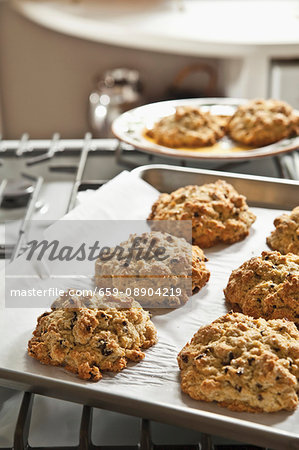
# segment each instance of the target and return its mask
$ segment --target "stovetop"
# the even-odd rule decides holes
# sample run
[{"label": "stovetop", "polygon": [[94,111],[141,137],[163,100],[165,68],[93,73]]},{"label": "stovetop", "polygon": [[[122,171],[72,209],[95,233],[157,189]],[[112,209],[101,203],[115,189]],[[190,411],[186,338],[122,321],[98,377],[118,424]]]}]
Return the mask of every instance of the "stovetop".
[{"label": "stovetop", "polygon": [[[266,158],[243,163],[213,163],[163,159],[142,153],[113,139],[92,139],[88,132],[83,140],[70,140],[60,139],[56,133],[51,140],[31,141],[26,134],[19,141],[0,141],[0,225],[0,256],[12,259],[17,255],[24,243],[24,237],[31,220],[55,221],[60,218],[80,201],[82,191],[98,188],[104,183],[125,169],[129,170],[140,165],[162,163],[198,167],[267,176],[276,176],[285,175],[288,169],[283,159]],[[115,413],[69,403],[59,400],[0,388],[0,449],[47,448],[60,448],[135,449],[147,450],[152,449],[200,449],[207,450],[212,449],[255,448],[185,429],[165,425]],[[4,221],[8,230],[4,236]]]}]

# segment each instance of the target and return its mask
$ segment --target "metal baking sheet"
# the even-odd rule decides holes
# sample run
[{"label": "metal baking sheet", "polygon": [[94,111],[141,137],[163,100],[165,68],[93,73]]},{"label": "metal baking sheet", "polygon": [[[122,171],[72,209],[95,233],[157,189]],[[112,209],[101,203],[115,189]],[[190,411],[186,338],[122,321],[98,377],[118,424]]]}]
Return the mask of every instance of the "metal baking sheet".
[{"label": "metal baking sheet", "polygon": [[216,181],[220,178],[232,184],[241,193],[247,197],[247,202],[253,206],[274,209],[291,209],[298,205],[299,201],[299,182],[297,181],[274,178],[224,172],[209,170],[190,168],[185,168],[174,166],[173,165],[151,165],[143,166],[133,170],[134,173],[157,189],[161,192],[171,192],[179,187],[191,184],[202,184]]},{"label": "metal baking sheet", "polygon": [[[265,238],[273,227],[273,219],[283,211],[289,210],[298,204],[299,182],[257,177],[196,169],[189,169],[160,165],[151,165],[135,169],[130,177],[126,177],[126,184],[131,184],[130,189],[142,179],[160,191],[169,191],[187,184],[212,182],[220,178],[231,182],[240,192],[247,196],[248,200],[257,216],[248,238],[231,246],[218,245],[206,251],[211,278],[208,284],[185,305],[179,309],[155,314],[153,320],[158,330],[159,340],[157,345],[146,351],[146,358],[138,364],[129,364],[128,368],[117,374],[105,374],[102,380],[97,383],[85,382],[59,368],[44,366],[28,357],[26,353],[27,342],[35,326],[37,316],[42,311],[34,309],[0,309],[0,385],[7,386],[33,392],[152,419],[227,437],[275,449],[299,449],[299,409],[293,413],[285,412],[270,414],[256,414],[232,412],[215,404],[195,401],[180,391],[179,372],[176,360],[177,353],[201,325],[211,322],[228,310],[223,295],[223,290],[232,269],[238,267],[243,261],[267,248]],[[158,192],[149,190],[149,186],[145,185],[147,194],[144,199],[143,214],[150,209],[153,198]],[[4,286],[1,282],[1,298],[4,299]],[[103,193],[109,196],[109,185]],[[114,185],[114,195],[118,186]]]}]

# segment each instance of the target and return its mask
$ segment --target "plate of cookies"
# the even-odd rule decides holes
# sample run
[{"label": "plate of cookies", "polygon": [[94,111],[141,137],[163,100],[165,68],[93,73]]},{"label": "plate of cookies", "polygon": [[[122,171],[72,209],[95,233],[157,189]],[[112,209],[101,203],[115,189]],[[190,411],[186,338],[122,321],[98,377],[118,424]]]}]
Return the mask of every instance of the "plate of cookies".
[{"label": "plate of cookies", "polygon": [[257,99],[249,100],[229,98],[199,98],[195,99],[172,100],[154,103],[142,106],[126,112],[117,118],[112,125],[112,131],[117,138],[143,151],[162,156],[189,159],[222,160],[238,160],[277,155],[281,153],[292,151],[299,147],[299,112],[285,102],[272,99]]}]

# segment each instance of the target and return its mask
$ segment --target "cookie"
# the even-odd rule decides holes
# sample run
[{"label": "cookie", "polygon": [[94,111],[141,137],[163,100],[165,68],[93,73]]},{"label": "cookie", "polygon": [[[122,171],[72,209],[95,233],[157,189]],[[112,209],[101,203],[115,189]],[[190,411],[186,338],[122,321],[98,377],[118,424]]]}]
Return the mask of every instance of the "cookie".
[{"label": "cookie", "polygon": [[[219,180],[214,183],[207,184],[200,186],[192,185],[183,187],[169,194],[163,193],[154,204],[148,219],[152,221],[151,228],[155,229],[155,220],[173,220],[177,221],[186,220],[192,220],[192,243],[203,248],[210,247],[219,243],[231,244],[241,240],[249,234],[249,230],[256,217],[249,209],[245,197],[236,191],[233,186],[222,180]],[[178,228],[177,232],[173,231],[181,237],[181,229]]]},{"label": "cookie", "polygon": [[256,147],[265,146],[291,136],[299,134],[299,116],[294,111],[290,105],[282,101],[270,99],[267,100],[255,99],[239,106],[227,125],[227,131],[232,139],[243,144]]},{"label": "cookie", "polygon": [[206,326],[201,327],[178,355],[178,362],[181,373],[181,387],[184,392],[194,399],[209,402],[216,401],[219,405],[234,411],[259,412],[273,412],[281,410],[293,410],[298,406],[299,376],[299,333],[294,324],[284,319],[272,320],[257,319],[238,313],[230,313],[223,316]]},{"label": "cookie", "polygon": [[154,125],[152,129],[147,131],[148,136],[153,139],[159,144],[165,146],[174,148],[181,147],[188,147],[193,148],[212,145],[224,135],[224,120],[207,112],[202,111],[201,108],[189,106],[178,106],[174,115],[164,117]]},{"label": "cookie", "polygon": [[[150,314],[142,309],[140,305],[131,298],[124,296],[102,296],[96,295],[83,297],[74,295],[69,291],[55,302],[51,312],[46,312],[38,318],[37,325],[32,338],[28,344],[28,354],[44,364],[63,367],[67,370],[78,375],[82,380],[97,381],[101,379],[103,371],[118,372],[126,367],[128,360],[138,362],[146,356],[142,350],[148,348],[155,344],[157,340],[155,327],[150,319]],[[90,307],[84,307],[87,303]]]},{"label": "cookie", "polygon": [[261,317],[268,319],[272,319],[285,318],[294,322],[299,326],[299,256],[290,253],[286,255],[282,255],[278,252],[272,251],[262,253],[261,257],[254,257],[242,264],[238,269],[234,270],[230,276],[227,286],[224,291],[225,296],[228,302],[232,304],[234,308],[241,311],[245,314],[251,315],[256,318]]},{"label": "cookie", "polygon": [[289,214],[284,214],[275,219],[274,222],[275,229],[267,239],[267,244],[272,250],[276,250],[283,254],[289,253],[293,253],[299,256],[299,205]]},{"label": "cookie", "polygon": [[[210,273],[205,264],[206,258],[201,249],[188,243],[185,239],[176,237],[160,231],[151,231],[140,235],[132,234],[127,241],[121,243],[116,247],[111,249],[111,258],[98,258],[95,265],[95,281],[97,286],[102,289],[109,289],[127,293],[132,296],[145,307],[177,307],[187,302],[192,293],[200,290],[209,281]],[[158,249],[165,249],[162,257],[156,257]],[[124,257],[131,254],[129,258]]]}]

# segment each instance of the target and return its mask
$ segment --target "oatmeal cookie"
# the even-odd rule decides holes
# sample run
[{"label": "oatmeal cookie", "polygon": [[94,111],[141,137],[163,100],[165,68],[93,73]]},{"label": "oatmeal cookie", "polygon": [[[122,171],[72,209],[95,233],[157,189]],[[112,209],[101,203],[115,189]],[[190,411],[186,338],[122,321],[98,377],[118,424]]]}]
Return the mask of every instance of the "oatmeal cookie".
[{"label": "oatmeal cookie", "polygon": [[[150,347],[156,343],[156,330],[150,319],[150,314],[142,309],[140,305],[131,298],[124,296],[103,296],[83,297],[71,295],[69,291],[55,302],[51,312],[46,312],[38,318],[37,325],[32,338],[28,344],[28,354],[44,364],[63,367],[83,379],[93,381],[99,381],[102,377],[102,371],[108,371],[117,372],[125,368],[129,360],[138,362],[146,356],[142,350]],[[90,307],[79,307],[87,303]],[[117,307],[112,307],[115,303]]]},{"label": "oatmeal cookie", "polygon": [[178,362],[181,373],[181,389],[194,399],[209,402],[215,401],[220,405],[234,411],[261,412],[273,412],[281,410],[293,410],[298,406],[299,376],[299,332],[293,323],[283,319],[271,320],[257,319],[238,313],[230,313],[221,317],[210,324],[199,329],[178,355]]},{"label": "oatmeal cookie", "polygon": [[153,128],[147,131],[148,136],[155,140],[158,144],[173,148],[182,147],[188,147],[193,148],[211,145],[215,144],[217,140],[224,136],[224,119],[220,119],[216,116],[204,111],[197,107],[185,106],[178,106],[176,110],[175,114],[163,118],[155,124]]},{"label": "oatmeal cookie", "polygon": [[285,254],[290,252],[299,255],[299,205],[289,214],[284,214],[274,220],[275,229],[267,239],[267,243],[269,247],[273,250],[278,250],[280,253]]},{"label": "oatmeal cookie", "polygon": [[265,146],[291,136],[299,134],[299,117],[294,111],[292,107],[285,102],[271,99],[267,100],[255,99],[239,106],[227,125],[227,132],[234,140],[243,144],[256,147]]},{"label": "oatmeal cookie", "polygon": [[236,309],[240,310],[245,314],[251,315],[256,318],[261,317],[268,319],[272,319],[285,318],[294,322],[299,326],[299,256],[290,253],[286,255],[282,255],[278,252],[274,251],[272,252],[263,252],[261,257],[254,257],[242,264],[238,269],[234,270],[230,276],[227,286],[224,291],[225,297]]},{"label": "oatmeal cookie", "polygon": [[[256,217],[249,209],[245,197],[241,195],[229,184],[222,180],[216,182],[200,186],[192,185],[180,188],[170,194],[163,193],[154,204],[148,219],[152,221],[152,229],[155,229],[155,222],[160,220],[167,221],[173,220],[177,221],[186,220],[192,220],[192,243],[206,249],[221,242],[231,244],[241,240],[249,234],[249,230]],[[178,223],[177,235],[181,236],[181,225]]]},{"label": "oatmeal cookie", "polygon": [[[205,264],[206,258],[201,249],[188,243],[185,239],[176,237],[160,231],[151,231],[140,235],[132,234],[127,241],[121,243],[116,247],[111,249],[111,257],[108,261],[106,256],[98,258],[95,265],[95,282],[98,287],[104,289],[116,289],[122,292],[128,292],[145,307],[177,307],[187,302],[192,293],[200,290],[209,281],[210,273]],[[159,249],[165,250],[162,255],[157,257]],[[129,259],[124,257],[130,255]]]}]

